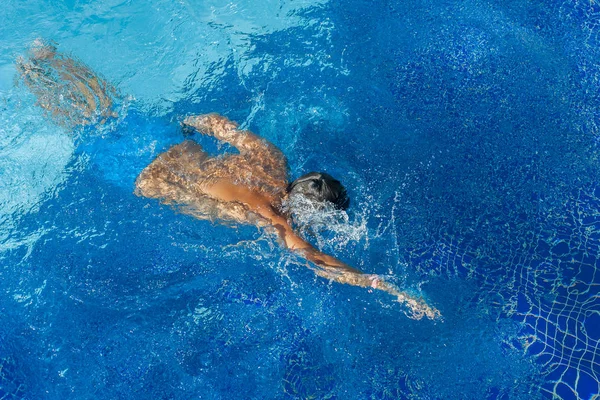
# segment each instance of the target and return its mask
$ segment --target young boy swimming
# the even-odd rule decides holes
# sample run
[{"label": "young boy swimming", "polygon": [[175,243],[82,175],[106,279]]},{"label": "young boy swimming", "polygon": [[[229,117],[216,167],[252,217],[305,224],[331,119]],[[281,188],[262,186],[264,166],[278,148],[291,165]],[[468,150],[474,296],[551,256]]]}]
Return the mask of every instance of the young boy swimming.
[{"label": "young boy swimming", "polygon": [[[240,153],[211,157],[194,141],[186,140],[156,157],[138,176],[135,183],[135,195],[156,199],[198,219],[254,225],[274,233],[284,247],[308,260],[317,275],[341,283],[381,290],[394,296],[408,308],[412,317],[418,319],[425,317],[432,319],[439,317],[439,311],[420,299],[401,291],[376,275],[365,274],[333,257],[321,252],[294,232],[290,224],[289,211],[283,205],[289,199],[300,196],[317,208],[328,205],[341,209],[348,208],[349,199],[341,183],[326,173],[309,173],[288,184],[287,161],[279,149],[264,139],[248,131],[238,129],[235,123],[217,114],[188,116],[183,122],[184,126],[227,143],[236,148]],[[110,85],[81,63],[56,51],[54,47],[35,41],[28,59],[17,59],[17,67],[23,81],[37,98],[40,106],[45,109],[54,120],[66,127],[101,124],[115,115],[112,98],[116,92]]]}]

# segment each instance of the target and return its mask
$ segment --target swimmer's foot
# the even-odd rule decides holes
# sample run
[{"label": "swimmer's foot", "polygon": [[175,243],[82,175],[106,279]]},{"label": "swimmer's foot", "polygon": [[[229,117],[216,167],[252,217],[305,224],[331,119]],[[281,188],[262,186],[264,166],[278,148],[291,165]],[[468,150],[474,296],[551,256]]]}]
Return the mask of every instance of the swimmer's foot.
[{"label": "swimmer's foot", "polygon": [[32,60],[41,60],[53,58],[56,54],[57,50],[55,46],[46,42],[40,38],[36,38],[32,43],[30,50]]},{"label": "swimmer's foot", "polygon": [[101,124],[106,122],[108,118],[117,118],[117,114],[113,109],[113,101],[118,98],[116,90],[102,78],[98,76],[87,66],[73,58],[58,52],[55,46],[37,38],[32,44],[26,57],[19,57],[16,61],[16,67],[20,75],[21,80],[37,98],[37,104],[48,112],[49,116],[58,124],[70,128],[80,125]]},{"label": "swimmer's foot", "polygon": [[43,40],[38,38],[34,40],[29,50],[29,53],[27,58],[21,56],[17,58],[16,65],[17,69],[21,74],[23,78],[36,79],[41,79],[45,72],[43,66],[39,64],[45,60],[53,58],[56,53],[56,49],[54,46],[46,44]]}]

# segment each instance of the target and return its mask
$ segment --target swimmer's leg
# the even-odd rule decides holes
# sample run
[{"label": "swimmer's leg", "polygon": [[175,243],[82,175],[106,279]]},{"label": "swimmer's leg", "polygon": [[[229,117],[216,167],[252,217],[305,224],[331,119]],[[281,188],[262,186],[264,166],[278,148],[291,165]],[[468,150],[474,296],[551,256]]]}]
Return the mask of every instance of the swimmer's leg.
[{"label": "swimmer's leg", "polygon": [[21,80],[37,98],[39,106],[46,110],[49,114],[58,124],[68,127],[98,123],[103,124],[108,118],[118,116],[113,109],[114,100],[118,98],[117,92],[113,87],[84,64],[66,55],[57,52],[55,47],[37,39],[33,43],[27,56],[18,58],[16,64]]}]

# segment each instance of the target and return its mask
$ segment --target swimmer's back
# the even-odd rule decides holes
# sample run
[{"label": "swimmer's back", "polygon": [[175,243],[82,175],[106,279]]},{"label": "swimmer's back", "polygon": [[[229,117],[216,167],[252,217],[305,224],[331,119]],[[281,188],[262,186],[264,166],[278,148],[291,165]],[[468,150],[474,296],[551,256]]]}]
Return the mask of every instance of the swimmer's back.
[{"label": "swimmer's back", "polygon": [[180,211],[201,219],[208,219],[214,222],[231,223],[247,223],[261,226],[264,224],[258,218],[239,202],[228,202],[216,199],[210,193],[209,188],[220,182],[227,182],[245,187],[265,197],[270,202],[280,198],[275,193],[285,189],[285,182],[280,183],[265,175],[264,170],[251,163],[244,155],[228,155],[220,157],[210,157],[199,145],[189,139],[161,154],[141,172],[136,181],[135,193],[139,196],[158,199],[164,204],[175,206]]}]

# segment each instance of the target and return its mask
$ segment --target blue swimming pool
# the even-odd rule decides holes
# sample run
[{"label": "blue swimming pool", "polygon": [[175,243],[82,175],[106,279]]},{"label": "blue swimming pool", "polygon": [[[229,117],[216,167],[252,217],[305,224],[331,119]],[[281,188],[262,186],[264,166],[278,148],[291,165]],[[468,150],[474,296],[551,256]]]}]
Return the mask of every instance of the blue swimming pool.
[{"label": "blue swimming pool", "polygon": [[[600,393],[600,204],[598,129],[600,122],[600,6],[593,2],[477,2],[276,0],[227,2],[217,0],[87,1],[4,0],[0,9],[0,384],[0,399],[539,399],[595,399]],[[179,124],[184,115],[219,112],[276,144],[288,158],[292,178],[313,170],[326,170],[346,184],[353,202],[345,219],[321,220],[309,238],[317,247],[366,272],[381,274],[407,290],[422,295],[442,312],[443,320],[412,320],[389,295],[317,279],[302,261],[280,249],[272,237],[250,226],[229,227],[198,220],[133,194],[134,177],[161,151],[185,139]],[[38,37],[50,41],[112,82],[121,94],[118,119],[99,128],[70,131],[53,124],[17,77],[15,62]],[[220,150],[213,140],[192,136],[212,152]]]}]

